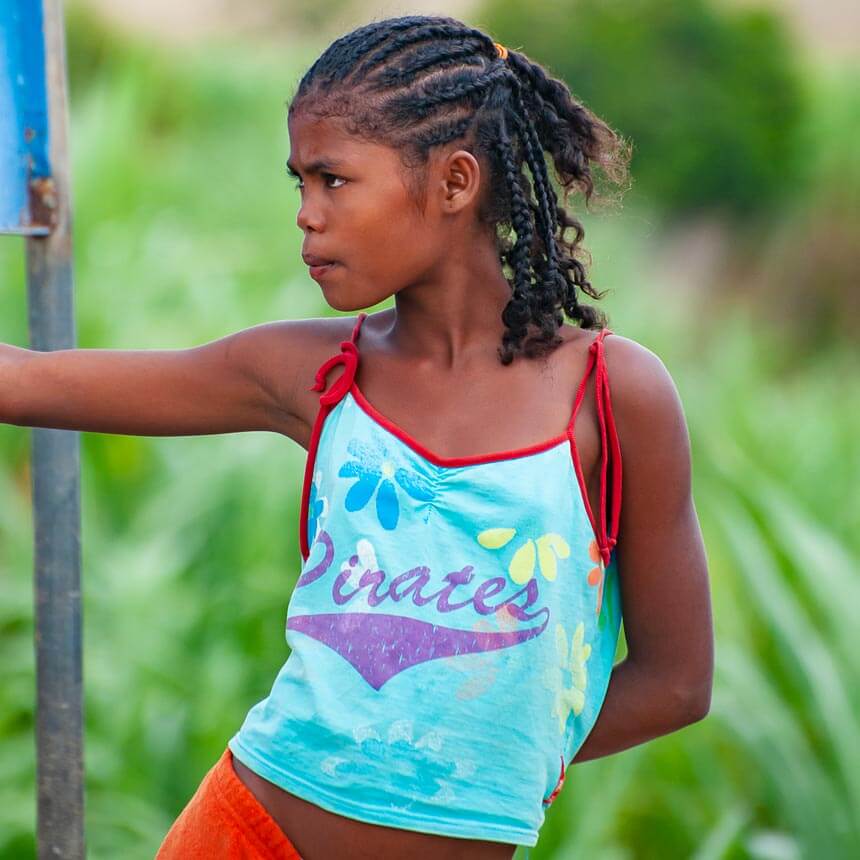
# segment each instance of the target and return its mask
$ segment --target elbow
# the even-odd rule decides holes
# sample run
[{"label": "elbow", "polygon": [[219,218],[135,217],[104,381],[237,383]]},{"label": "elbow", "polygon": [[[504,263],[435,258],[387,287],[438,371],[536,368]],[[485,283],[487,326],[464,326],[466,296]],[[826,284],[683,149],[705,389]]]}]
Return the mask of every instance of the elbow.
[{"label": "elbow", "polygon": [[686,717],[685,724],[692,724],[702,720],[708,715],[710,708],[710,699],[705,700],[698,700],[691,703],[686,712]]},{"label": "elbow", "polygon": [[684,725],[695,723],[705,718],[710,711],[712,688],[712,683],[709,679],[706,684],[697,687],[685,686],[676,691],[677,709]]}]

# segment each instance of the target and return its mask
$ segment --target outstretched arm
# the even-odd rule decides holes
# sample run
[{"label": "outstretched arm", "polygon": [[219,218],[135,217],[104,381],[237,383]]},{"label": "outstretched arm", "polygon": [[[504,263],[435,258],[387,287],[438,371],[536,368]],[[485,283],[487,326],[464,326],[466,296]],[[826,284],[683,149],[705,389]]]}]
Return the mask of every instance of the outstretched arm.
[{"label": "outstretched arm", "polygon": [[209,434],[268,429],[290,435],[298,423],[293,402],[295,384],[316,331],[313,320],[264,323],[193,348],[172,350],[67,349],[43,352],[0,344],[0,421],[17,425],[133,435],[168,436]]}]

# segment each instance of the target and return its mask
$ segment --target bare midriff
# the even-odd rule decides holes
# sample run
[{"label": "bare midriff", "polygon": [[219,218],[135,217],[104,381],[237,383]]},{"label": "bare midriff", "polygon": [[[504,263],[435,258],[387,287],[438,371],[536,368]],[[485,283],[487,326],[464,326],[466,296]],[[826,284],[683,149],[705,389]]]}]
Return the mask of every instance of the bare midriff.
[{"label": "bare midriff", "polygon": [[516,845],[497,842],[449,837],[366,823],[333,813],[294,795],[256,774],[234,757],[231,762],[238,777],[266,810],[293,844],[303,860],[432,860],[512,860]]}]

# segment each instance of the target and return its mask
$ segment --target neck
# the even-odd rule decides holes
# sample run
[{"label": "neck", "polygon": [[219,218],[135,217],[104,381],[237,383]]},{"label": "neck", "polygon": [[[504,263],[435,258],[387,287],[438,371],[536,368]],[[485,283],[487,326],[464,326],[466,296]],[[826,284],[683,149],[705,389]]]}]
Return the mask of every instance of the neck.
[{"label": "neck", "polygon": [[395,293],[395,305],[386,329],[382,334],[398,354],[411,357],[415,361],[429,363],[440,369],[453,371],[476,358],[494,354],[505,327],[501,315],[511,296],[511,289],[504,275],[494,248],[479,257],[455,254],[449,255],[430,279],[409,286]]}]

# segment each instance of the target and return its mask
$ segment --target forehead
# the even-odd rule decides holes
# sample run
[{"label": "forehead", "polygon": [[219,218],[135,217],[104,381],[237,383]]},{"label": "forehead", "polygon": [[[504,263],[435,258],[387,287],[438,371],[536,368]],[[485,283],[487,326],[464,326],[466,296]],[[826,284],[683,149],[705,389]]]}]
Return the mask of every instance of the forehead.
[{"label": "forehead", "polygon": [[328,118],[316,119],[300,114],[289,118],[288,125],[291,152],[289,162],[293,167],[324,163],[330,167],[343,166],[371,166],[373,162],[383,161],[386,163],[397,154],[389,147],[363,140],[346,132],[337,120]]}]

